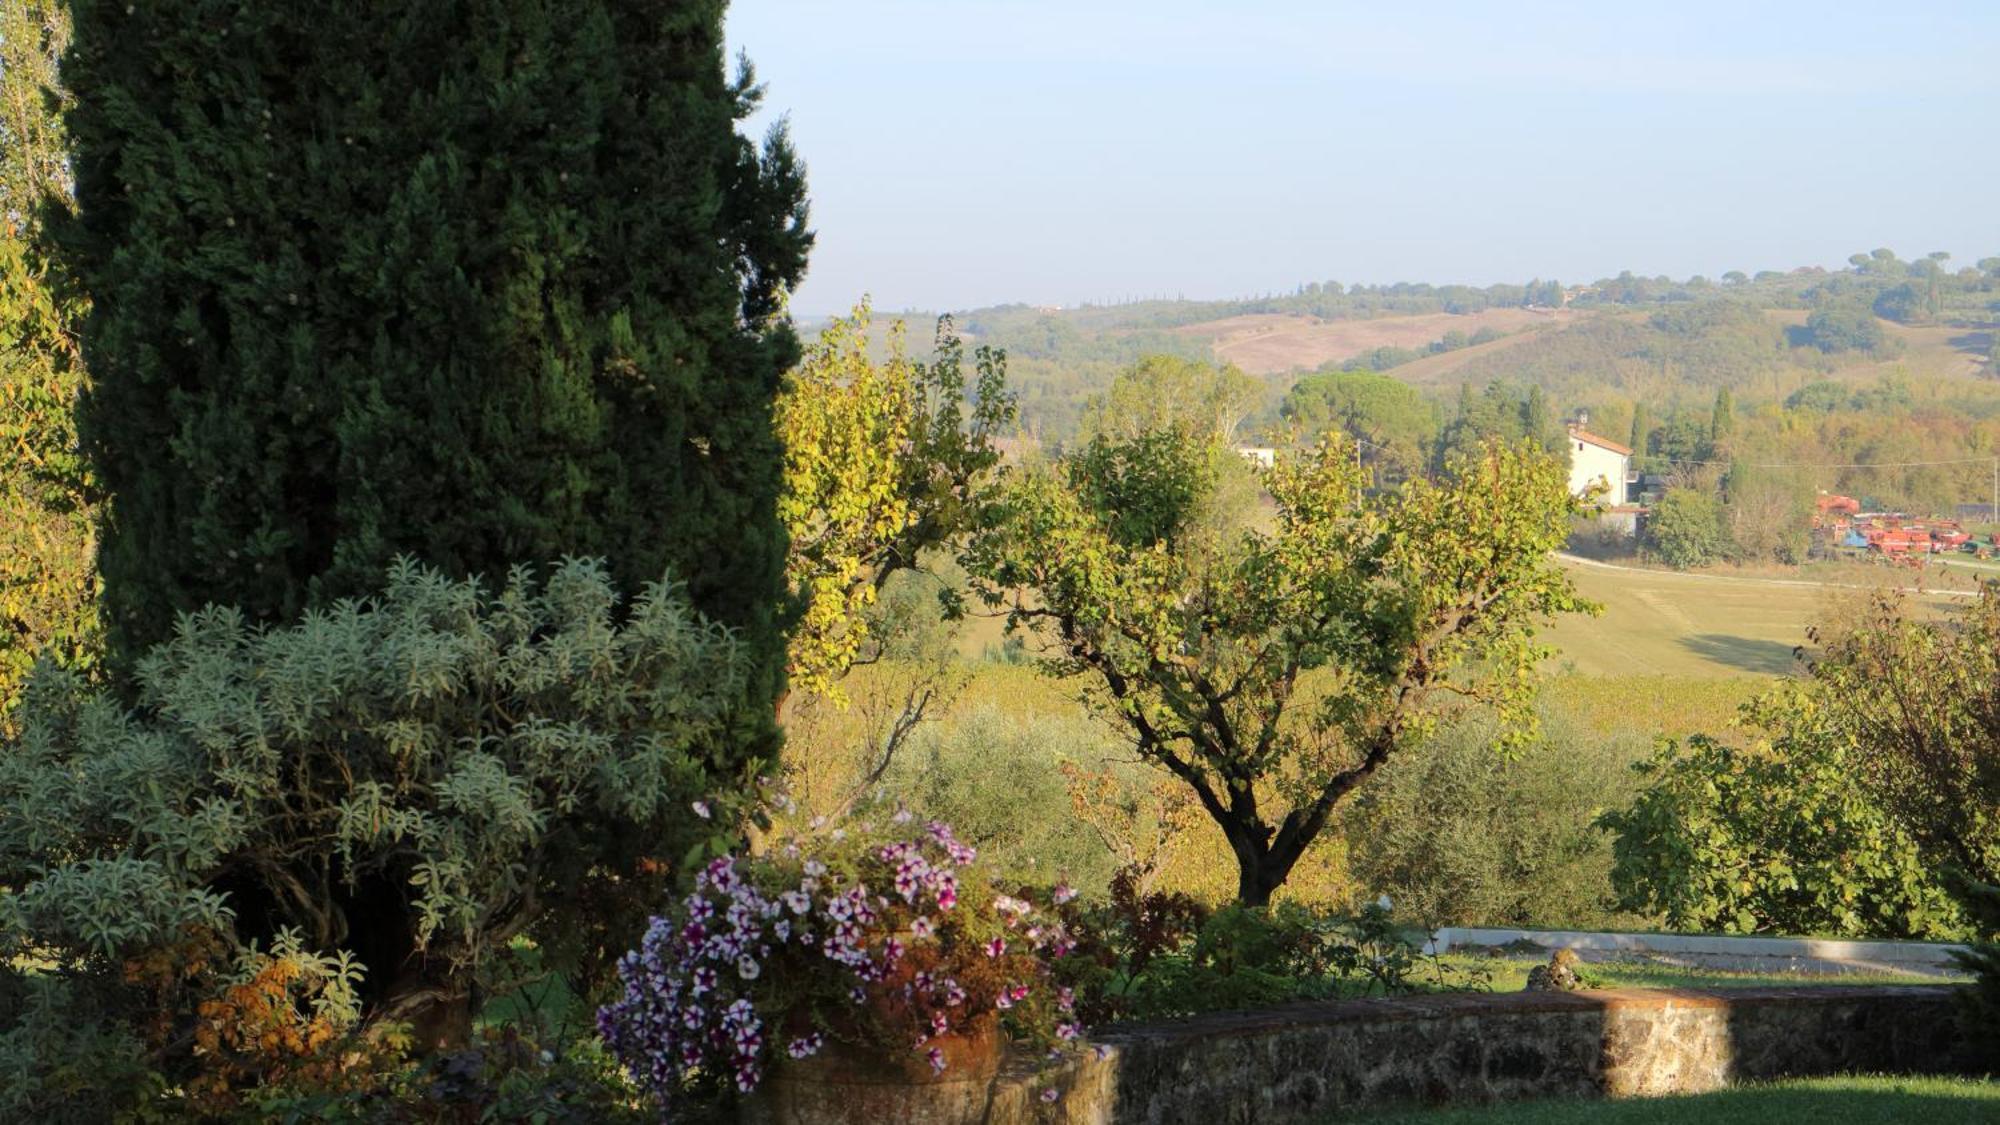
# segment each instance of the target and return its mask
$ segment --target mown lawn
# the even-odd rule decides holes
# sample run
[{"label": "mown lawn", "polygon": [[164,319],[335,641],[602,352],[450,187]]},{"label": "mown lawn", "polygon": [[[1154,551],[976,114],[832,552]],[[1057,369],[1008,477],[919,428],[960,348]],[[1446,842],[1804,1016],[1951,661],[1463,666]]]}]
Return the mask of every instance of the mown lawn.
[{"label": "mown lawn", "polygon": [[1827,1125],[1972,1125],[2000,1121],[2000,1081],[1973,1079],[1852,1076],[1758,1084],[1711,1094],[1611,1101],[1535,1101],[1504,1105],[1329,1119],[1329,1125],[1487,1125]]}]

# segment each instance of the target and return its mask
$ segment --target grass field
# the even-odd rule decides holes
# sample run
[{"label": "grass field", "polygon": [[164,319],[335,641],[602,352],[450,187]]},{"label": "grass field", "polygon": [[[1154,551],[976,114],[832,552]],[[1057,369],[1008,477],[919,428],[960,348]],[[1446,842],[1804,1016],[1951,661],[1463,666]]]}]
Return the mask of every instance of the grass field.
[{"label": "grass field", "polygon": [[[1789,674],[1797,668],[1793,650],[1808,643],[1807,629],[1867,596],[1864,589],[1808,580],[1618,568],[1572,561],[1565,564],[1581,594],[1605,607],[1601,617],[1564,619],[1544,637],[1558,649],[1557,665],[1587,676],[1768,677]],[[1956,600],[1944,595],[1924,595],[1916,600],[1933,607]],[[1863,581],[1887,581],[1907,576],[1885,571],[1876,579],[1861,571]]]},{"label": "grass field", "polygon": [[1931,1077],[1884,1077],[1852,1076],[1760,1084],[1702,1095],[1603,1101],[1545,1101],[1378,1116],[1331,1118],[1327,1121],[1376,1125],[1678,1125],[1697,1122],[1706,1125],[1969,1125],[2000,1122],[2000,1081]]}]

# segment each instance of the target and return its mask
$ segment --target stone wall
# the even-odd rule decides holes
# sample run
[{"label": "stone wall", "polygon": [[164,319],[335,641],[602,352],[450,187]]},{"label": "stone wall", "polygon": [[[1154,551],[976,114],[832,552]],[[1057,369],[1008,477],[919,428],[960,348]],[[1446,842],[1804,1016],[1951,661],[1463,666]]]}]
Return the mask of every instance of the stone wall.
[{"label": "stone wall", "polygon": [[[1271,1010],[1116,1029],[1098,1037],[1102,1050],[1055,1075],[1002,1074],[984,1119],[993,1125],[1055,1120],[1073,1125],[1202,1125],[1321,1121],[1339,1112],[1414,1103],[1476,1103],[1537,1097],[1629,1096],[1708,1091],[1739,1081],[1845,1072],[1938,1073],[1961,1068],[1950,986],[1816,987],[1772,989],[1591,991],[1572,993],[1466,994],[1299,1004]],[[1055,1104],[1041,1103],[1038,1092],[1052,1084],[1063,1093]]]}]

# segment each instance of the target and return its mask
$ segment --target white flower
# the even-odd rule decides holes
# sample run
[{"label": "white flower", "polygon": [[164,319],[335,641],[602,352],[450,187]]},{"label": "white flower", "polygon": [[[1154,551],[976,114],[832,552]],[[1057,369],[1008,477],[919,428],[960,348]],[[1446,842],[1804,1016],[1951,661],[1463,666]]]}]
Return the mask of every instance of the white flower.
[{"label": "white flower", "polygon": [[707,802],[701,800],[697,800],[692,802],[691,806],[696,815],[704,819],[709,819],[711,816],[711,810]]},{"label": "white flower", "polygon": [[757,961],[749,956],[739,957],[737,967],[740,977],[746,981],[754,980],[759,976],[761,969]]}]

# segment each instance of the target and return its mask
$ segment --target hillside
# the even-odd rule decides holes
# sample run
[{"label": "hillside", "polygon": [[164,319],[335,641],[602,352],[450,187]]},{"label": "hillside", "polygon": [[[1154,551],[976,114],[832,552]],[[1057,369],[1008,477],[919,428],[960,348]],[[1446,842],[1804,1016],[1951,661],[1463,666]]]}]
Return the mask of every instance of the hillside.
[{"label": "hillside", "polygon": [[[1419,389],[1446,409],[1461,385],[1539,387],[1551,410],[1589,409],[1612,426],[1627,424],[1638,402],[1655,412],[1704,410],[1719,388],[1728,388],[1745,408],[1780,402],[1816,383],[1835,383],[1866,409],[1884,394],[1907,407],[1985,417],[2000,407],[1992,359],[2000,316],[2000,257],[1949,273],[1937,257],[1904,262],[1885,249],[1853,256],[1851,269],[1732,274],[1724,281],[1622,275],[1576,287],[1545,281],[1482,287],[1410,283],[1376,286],[1310,282],[1293,292],[1234,300],[1150,300],[1066,308],[1015,304],[961,311],[953,316],[967,343],[1005,349],[1025,428],[1049,441],[1073,434],[1084,403],[1150,353],[1234,365],[1260,378],[1269,391],[1251,426],[1278,421],[1282,400],[1301,374],[1344,368],[1374,370]],[[916,351],[926,350],[935,314],[911,311],[877,320],[904,319]],[[1809,318],[1834,316],[1825,327],[1855,338],[1816,340]]]},{"label": "hillside", "polygon": [[1248,314],[1193,323],[1171,330],[1178,336],[1205,343],[1216,362],[1233,364],[1255,375],[1311,370],[1381,348],[1422,349],[1455,332],[1469,337],[1484,328],[1505,335],[1570,323],[1578,314],[1572,311],[1517,308],[1490,308],[1463,314],[1439,313],[1333,320],[1298,314]]}]

